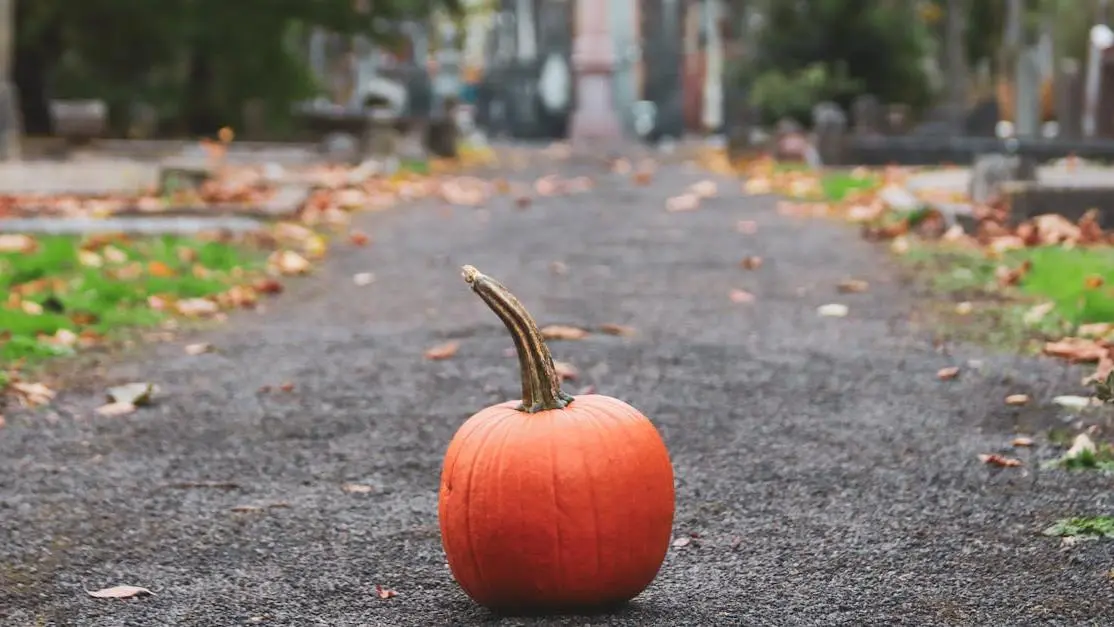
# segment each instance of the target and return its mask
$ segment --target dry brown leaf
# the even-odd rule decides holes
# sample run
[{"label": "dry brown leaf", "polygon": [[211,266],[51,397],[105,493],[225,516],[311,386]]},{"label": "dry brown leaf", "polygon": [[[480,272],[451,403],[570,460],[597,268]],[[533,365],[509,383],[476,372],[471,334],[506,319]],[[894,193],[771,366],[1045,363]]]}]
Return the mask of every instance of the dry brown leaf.
[{"label": "dry brown leaf", "polygon": [[269,257],[268,262],[269,267],[283,275],[296,275],[303,274],[309,271],[310,267],[310,262],[304,257],[296,252],[289,250],[276,251]]},{"label": "dry brown leaf", "polygon": [[166,278],[174,277],[176,273],[173,268],[162,262],[157,260],[147,263],[147,272],[151,277]]},{"label": "dry brown leaf", "polygon": [[959,367],[952,366],[940,369],[937,373],[937,378],[941,380],[948,380],[955,379],[958,375],[960,371]]},{"label": "dry brown leaf", "polygon": [[193,343],[185,346],[183,351],[188,355],[195,356],[207,353],[214,352],[215,348],[211,343]]},{"label": "dry brown leaf", "polygon": [[22,406],[31,408],[48,404],[54,399],[56,392],[45,385],[41,383],[28,383],[16,381],[10,384],[10,388],[15,392],[17,400]]},{"label": "dry brown leaf", "polygon": [[554,361],[555,371],[562,380],[576,380],[579,376],[579,371],[572,363],[561,361]]},{"label": "dry brown leaf", "polygon": [[366,494],[373,491],[373,487],[365,484],[360,484],[348,483],[341,486],[343,492],[355,494]]},{"label": "dry brown leaf", "polygon": [[1097,275],[1091,275],[1085,278],[1084,285],[1085,289],[1092,290],[1098,289],[1104,285],[1104,277]]},{"label": "dry brown leaf", "polygon": [[4,428],[6,424],[6,420],[4,416],[0,414],[0,429]]},{"label": "dry brown leaf", "polygon": [[696,210],[700,204],[700,197],[694,194],[689,193],[674,197],[669,198],[666,203],[666,210],[670,212],[683,212]]},{"label": "dry brown leaf", "polygon": [[282,383],[279,387],[279,389],[284,392],[290,392],[294,391],[295,387],[294,383],[289,381]]},{"label": "dry brown leaf", "polygon": [[973,310],[973,303],[966,301],[962,301],[964,302],[957,303],[955,307],[955,313],[959,315],[966,315],[970,314]]},{"label": "dry brown leaf", "polygon": [[377,583],[375,587],[377,595],[380,599],[388,599],[398,595],[398,593],[392,589],[386,588],[378,584]]},{"label": "dry brown leaf", "polygon": [[739,289],[732,289],[729,293],[729,299],[735,303],[751,303],[755,301],[754,295],[746,291]]},{"label": "dry brown leaf", "polygon": [[457,341],[449,341],[444,343],[436,345],[426,350],[424,354],[425,358],[431,360],[441,360],[448,359],[456,355],[461,344]]},{"label": "dry brown leaf", "polygon": [[1053,342],[1047,342],[1042,349],[1045,354],[1080,363],[1098,362],[1108,354],[1109,349],[1104,346],[1094,339],[1069,337]]},{"label": "dry brown leaf", "polygon": [[365,287],[372,284],[375,280],[375,275],[370,272],[364,272],[353,275],[353,283],[358,286]]},{"label": "dry brown leaf", "polygon": [[349,242],[356,246],[366,246],[370,241],[370,237],[366,233],[356,230],[349,233]]},{"label": "dry brown leaf", "polygon": [[1017,467],[1022,465],[1022,462],[1016,458],[1008,457],[998,454],[980,454],[979,457],[980,461],[985,464],[1001,467]]},{"label": "dry brown leaf", "polygon": [[708,198],[713,197],[717,194],[718,190],[716,183],[710,180],[703,180],[691,186],[690,191],[701,198]]},{"label": "dry brown leaf", "polygon": [[212,300],[205,298],[188,298],[176,302],[174,306],[177,312],[182,315],[190,317],[197,317],[210,316],[219,312],[219,305]]},{"label": "dry brown leaf", "polygon": [[108,599],[126,599],[141,596],[151,595],[155,594],[146,588],[128,585],[120,585],[93,591],[86,591],[88,595],[95,598]]},{"label": "dry brown leaf", "polygon": [[117,417],[133,413],[137,410],[137,406],[129,402],[112,402],[101,406],[95,410],[96,414],[107,417]]},{"label": "dry brown leaf", "polygon": [[638,332],[633,327],[610,323],[607,323],[600,325],[599,330],[603,333],[610,335],[630,337],[634,335]]},{"label": "dry brown leaf", "polygon": [[761,267],[763,260],[760,256],[746,256],[740,263],[741,267],[747,270],[755,270]]},{"label": "dry brown leaf", "polygon": [[1011,440],[1011,446],[1021,448],[1031,447],[1034,445],[1034,441],[1032,438],[1025,436],[1019,436]]},{"label": "dry brown leaf", "polygon": [[1008,405],[1016,406],[1025,405],[1030,402],[1030,397],[1025,394],[1014,394],[1006,397],[1005,402]]},{"label": "dry brown leaf", "polygon": [[581,328],[565,325],[548,325],[539,330],[544,339],[553,340],[580,340],[588,337],[590,333],[586,330]]},{"label": "dry brown leaf", "polygon": [[13,253],[28,254],[34,252],[37,248],[37,242],[33,237],[23,234],[0,234],[0,253]]},{"label": "dry brown leaf", "polygon": [[691,537],[686,536],[678,537],[672,541],[671,546],[675,548],[681,548],[689,545],[692,541]]},{"label": "dry brown leaf", "polygon": [[837,284],[838,291],[842,293],[857,293],[866,292],[869,288],[869,283],[863,280],[857,279],[844,279]]}]

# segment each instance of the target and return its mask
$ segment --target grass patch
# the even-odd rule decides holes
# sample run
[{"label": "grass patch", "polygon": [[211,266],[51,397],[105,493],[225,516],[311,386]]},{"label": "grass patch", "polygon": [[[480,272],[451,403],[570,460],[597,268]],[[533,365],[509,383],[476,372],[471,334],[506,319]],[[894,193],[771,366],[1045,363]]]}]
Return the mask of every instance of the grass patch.
[{"label": "grass patch", "polygon": [[856,176],[849,172],[832,172],[824,175],[821,179],[821,185],[825,199],[831,202],[838,202],[843,200],[854,193],[876,189],[880,184],[880,180],[877,176],[871,175],[863,177]]},{"label": "grass patch", "polygon": [[1056,537],[1090,539],[1114,538],[1114,516],[1094,516],[1092,517],[1077,517],[1061,519],[1044,531],[1045,535]]},{"label": "grass patch", "polygon": [[152,308],[148,300],[154,296],[170,301],[214,296],[248,280],[253,272],[263,267],[264,252],[224,242],[174,236],[139,238],[112,237],[80,238],[65,236],[50,236],[37,239],[37,248],[31,252],[0,253],[0,293],[8,295],[0,304],[0,370],[74,352],[76,345],[97,343],[123,329],[156,325],[171,314]]},{"label": "grass patch", "polygon": [[[1067,248],[1056,246],[1039,247],[1010,251],[999,258],[989,257],[984,250],[936,244],[924,244],[911,249],[904,257],[917,280],[926,286],[933,296],[943,296],[947,302],[936,306],[946,328],[958,338],[998,347],[1026,347],[1041,341],[1075,334],[1081,324],[1114,321],[1114,249],[1101,247]],[[1014,286],[1001,287],[996,274],[999,267],[1018,268],[1027,263],[1029,269]],[[1043,303],[1052,303],[1051,310],[1040,316],[1032,316],[1033,307]],[[964,315],[956,314],[956,302],[971,302],[972,311]]]}]

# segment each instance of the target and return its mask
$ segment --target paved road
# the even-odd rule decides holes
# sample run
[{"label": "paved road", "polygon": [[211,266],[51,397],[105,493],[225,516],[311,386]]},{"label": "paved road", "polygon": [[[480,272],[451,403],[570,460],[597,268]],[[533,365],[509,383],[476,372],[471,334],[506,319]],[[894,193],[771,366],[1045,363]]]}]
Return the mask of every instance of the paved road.
[{"label": "paved road", "polygon": [[[204,337],[222,352],[189,358],[178,344],[154,347],[132,362],[109,367],[104,381],[153,380],[165,388],[165,400],[130,417],[92,418],[99,391],[65,393],[53,413],[10,416],[0,435],[0,624],[9,625],[155,626],[160,625],[422,626],[441,625],[1097,625],[1114,621],[1114,543],[1090,543],[1065,552],[1038,531],[1060,516],[1112,511],[1114,494],[1103,477],[995,471],[977,462],[977,454],[1002,449],[1016,426],[1049,420],[1051,395],[1076,392],[1080,373],[1052,362],[979,354],[973,348],[942,355],[905,323],[916,304],[896,279],[889,260],[845,226],[820,220],[796,222],[775,213],[773,198],[741,199],[734,184],[697,212],[666,213],[663,200],[702,175],[672,166],[645,189],[602,175],[600,168],[566,164],[562,172],[600,174],[600,188],[587,196],[546,198],[522,213],[500,198],[486,210],[416,206],[363,217],[375,243],[339,252],[316,280],[301,283],[264,315],[245,314]],[[631,402],[655,420],[673,454],[679,491],[675,533],[699,538],[671,551],[656,583],[626,610],[609,616],[499,620],[471,604],[449,577],[437,532],[436,498],[440,458],[453,431],[476,409],[518,394],[510,343],[500,324],[460,280],[459,265],[470,263],[510,285],[543,323],[632,325],[640,331],[633,339],[604,336],[553,345],[556,356],[580,366],[584,383]],[[83,591],[118,584],[146,585],[158,595],[124,602],[88,598]],[[935,379],[937,369],[978,356],[984,368],[946,384]],[[423,350],[450,337],[462,341],[455,360],[423,360]],[[867,294],[838,295],[834,285],[847,276],[871,281]],[[831,301],[850,305],[847,318],[819,318],[815,308]],[[1040,402],[1018,410],[1001,402],[1010,393],[1028,393]],[[737,262],[752,253],[766,259],[759,270],[747,272]],[[733,303],[727,294],[738,287],[757,296],[752,304]],[[167,487],[205,481],[234,483],[230,489]],[[375,271],[376,284],[353,288],[353,273]],[[287,506],[240,514],[233,507],[271,503]],[[256,391],[285,381],[297,384],[292,393]],[[348,482],[374,486],[368,495],[341,491]],[[754,236],[735,231],[739,219],[758,222]],[[398,591],[392,599],[377,598],[376,584]],[[550,271],[555,260],[568,266],[564,276]]]}]

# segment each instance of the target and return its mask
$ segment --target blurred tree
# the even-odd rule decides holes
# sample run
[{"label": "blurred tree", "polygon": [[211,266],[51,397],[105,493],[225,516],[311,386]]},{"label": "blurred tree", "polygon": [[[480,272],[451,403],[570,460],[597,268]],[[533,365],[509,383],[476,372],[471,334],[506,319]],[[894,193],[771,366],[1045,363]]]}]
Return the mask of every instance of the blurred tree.
[{"label": "blurred tree", "polygon": [[54,97],[92,97],[105,99],[117,118],[125,113],[135,100],[153,104],[173,131],[206,134],[225,124],[238,124],[245,101],[256,98],[264,102],[273,126],[289,121],[289,102],[317,93],[300,47],[310,26],[319,26],[344,34],[363,34],[385,42],[397,32],[383,25],[400,18],[422,19],[440,7],[459,14],[459,0],[93,0],[18,0],[16,14],[16,50],[13,77],[21,89],[21,107],[29,134],[49,131],[48,99]]},{"label": "blurred tree", "polygon": [[[757,56],[743,79],[771,86],[778,85],[779,93],[798,85],[810,92],[808,96],[835,100],[846,106],[857,94],[870,93],[885,101],[905,103],[917,108],[926,105],[931,94],[924,66],[929,30],[917,16],[914,5],[906,0],[816,0],[797,2],[769,0],[764,10],[765,20],[757,45]],[[784,95],[782,100],[797,101]]]}]

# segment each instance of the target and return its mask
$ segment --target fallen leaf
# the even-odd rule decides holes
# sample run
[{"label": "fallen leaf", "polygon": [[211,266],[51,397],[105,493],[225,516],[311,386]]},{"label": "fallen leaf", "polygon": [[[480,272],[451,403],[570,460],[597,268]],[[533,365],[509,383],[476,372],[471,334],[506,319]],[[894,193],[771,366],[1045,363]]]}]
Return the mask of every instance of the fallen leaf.
[{"label": "fallen leaf", "polygon": [[579,371],[575,366],[568,362],[560,361],[554,361],[555,371],[562,380],[576,380],[579,376]]},{"label": "fallen leaf", "polygon": [[1092,275],[1085,278],[1084,285],[1085,289],[1092,290],[1098,289],[1104,285],[1104,277],[1097,275]]},{"label": "fallen leaf", "polygon": [[357,494],[366,494],[373,491],[373,487],[365,484],[360,484],[348,483],[341,486],[343,492]]},{"label": "fallen leaf", "polygon": [[560,261],[555,261],[550,264],[550,270],[553,274],[560,275],[566,275],[568,272],[568,266],[564,263]]},{"label": "fallen leaf", "polygon": [[736,225],[736,230],[741,233],[746,234],[753,234],[757,232],[758,226],[756,222],[752,220],[740,220]]},{"label": "fallen leaf", "polygon": [[281,283],[275,279],[271,278],[261,280],[254,284],[253,289],[258,293],[272,295],[281,293],[284,289]]},{"label": "fallen leaf", "polygon": [[1022,465],[1021,461],[1017,459],[997,454],[979,454],[979,460],[985,464],[1003,467],[1017,467]]},{"label": "fallen leaf", "polygon": [[673,540],[670,546],[677,548],[681,548],[687,546],[691,543],[692,539],[686,536],[682,536]]},{"label": "fallen leaf", "polygon": [[12,253],[29,254],[33,252],[37,249],[37,242],[33,237],[23,234],[0,234],[0,253]]},{"label": "fallen leaf", "polygon": [[395,590],[383,587],[377,583],[375,587],[377,595],[380,599],[388,599],[398,595],[398,594]]},{"label": "fallen leaf", "polygon": [[746,291],[739,289],[732,289],[729,293],[729,299],[735,303],[751,303],[756,300],[754,295]]},{"label": "fallen leaf", "polygon": [[1030,397],[1025,394],[1014,394],[1006,397],[1005,402],[1008,405],[1019,406],[1028,404],[1030,401]]},{"label": "fallen leaf", "polygon": [[1021,448],[1033,447],[1035,441],[1031,438],[1026,436],[1019,436],[1011,440],[1011,446]]},{"label": "fallen leaf", "polygon": [[156,388],[153,384],[145,382],[136,382],[112,387],[107,390],[107,396],[110,402],[121,404],[130,404],[138,407],[149,403]]},{"label": "fallen leaf", "polygon": [[0,429],[4,428],[6,424],[6,420],[4,416],[0,414]]},{"label": "fallen leaf", "polygon": [[15,392],[17,399],[22,406],[31,408],[48,404],[55,397],[56,392],[48,387],[44,384],[40,383],[13,382],[9,384],[11,389]]},{"label": "fallen leaf", "polygon": [[295,387],[295,383],[287,381],[289,382],[283,382],[279,387],[280,391],[288,393],[294,391]]},{"label": "fallen leaf", "polygon": [[41,304],[28,300],[21,302],[20,307],[26,314],[34,316],[43,314],[44,310]]},{"label": "fallen leaf", "polygon": [[141,587],[128,585],[120,585],[93,591],[85,591],[90,596],[95,598],[110,599],[125,599],[139,596],[154,595],[149,589]]},{"label": "fallen leaf", "polygon": [[174,303],[175,310],[181,315],[189,317],[201,317],[214,315],[219,312],[220,308],[216,302],[207,298],[187,298]]},{"label": "fallen leaf", "polygon": [[296,252],[288,250],[276,251],[268,258],[268,266],[283,275],[296,275],[303,274],[309,271],[310,267],[310,263],[307,259]]},{"label": "fallen leaf", "polygon": [[174,277],[176,273],[173,268],[161,261],[156,260],[148,263],[147,266],[147,271],[150,276],[160,278],[167,278]]},{"label": "fallen leaf", "polygon": [[757,256],[748,256],[743,259],[740,263],[741,267],[747,270],[754,270],[760,268],[763,262],[762,258]]},{"label": "fallen leaf", "polygon": [[520,209],[524,209],[530,206],[532,202],[532,198],[526,195],[521,195],[516,197],[515,202],[516,207]]},{"label": "fallen leaf", "polygon": [[1068,337],[1054,342],[1047,342],[1042,349],[1045,354],[1080,363],[1098,362],[1108,355],[1108,349],[1094,339]]},{"label": "fallen leaf", "polygon": [[941,368],[937,373],[937,378],[941,380],[948,380],[955,379],[958,375],[960,371],[959,367],[953,367]]},{"label": "fallen leaf", "polygon": [[856,279],[844,279],[837,284],[837,290],[842,293],[858,293],[865,292],[869,289],[869,285],[867,281]]},{"label": "fallen leaf", "polygon": [[353,281],[355,285],[363,287],[372,284],[375,280],[375,275],[370,272],[361,272],[363,273],[358,273],[353,276]]},{"label": "fallen leaf", "polygon": [[349,235],[349,242],[356,246],[366,246],[370,241],[370,237],[365,233],[361,231],[352,231]]},{"label": "fallen leaf", "polygon": [[603,333],[610,335],[630,337],[634,335],[638,332],[633,327],[610,323],[607,323],[600,325],[599,330]]},{"label": "fallen leaf", "polygon": [[432,360],[442,360],[451,358],[458,352],[460,344],[456,341],[450,341],[432,347],[426,350],[424,354],[425,358]]},{"label": "fallen leaf", "polygon": [[1030,326],[1036,325],[1048,315],[1055,307],[1055,302],[1048,302],[1036,305],[1029,309],[1024,313],[1022,318],[1025,325]]},{"label": "fallen leaf", "polygon": [[907,237],[903,236],[893,239],[890,245],[890,249],[894,254],[903,255],[909,252],[911,246]]},{"label": "fallen leaf", "polygon": [[845,305],[836,303],[821,305],[816,312],[823,317],[846,317],[849,312],[849,308]]},{"label": "fallen leaf", "polygon": [[98,415],[108,417],[116,417],[130,414],[138,410],[135,404],[124,402],[111,402],[97,408],[94,412]]},{"label": "fallen leaf", "polygon": [[91,251],[85,250],[79,250],[77,254],[79,264],[86,267],[95,268],[103,267],[103,260],[101,256]]},{"label": "fallen leaf", "polygon": [[1063,459],[1074,459],[1086,454],[1094,455],[1097,451],[1096,443],[1085,433],[1080,433],[1074,439],[1072,445],[1064,455]]},{"label": "fallen leaf", "polygon": [[666,203],[666,210],[670,212],[681,212],[692,211],[698,208],[700,204],[700,197],[694,194],[684,194],[679,196],[669,198]]},{"label": "fallen leaf", "polygon": [[704,180],[694,184],[690,188],[691,192],[702,198],[707,198],[714,197],[717,193],[718,189],[716,183],[710,180]]},{"label": "fallen leaf", "polygon": [[544,339],[553,340],[582,340],[590,335],[588,331],[584,329],[576,327],[564,325],[548,325],[539,330]]},{"label": "fallen leaf", "polygon": [[195,356],[207,353],[214,352],[215,349],[213,345],[209,343],[193,343],[185,346],[184,350],[187,355]]},{"label": "fallen leaf", "polygon": [[973,304],[967,301],[962,301],[964,302],[957,303],[955,307],[955,313],[959,315],[966,315],[970,314],[973,310]]},{"label": "fallen leaf", "polygon": [[1084,409],[1091,405],[1091,398],[1087,397],[1071,395],[1060,395],[1062,396],[1057,396],[1052,399],[1053,403],[1060,406],[1073,409]]}]

